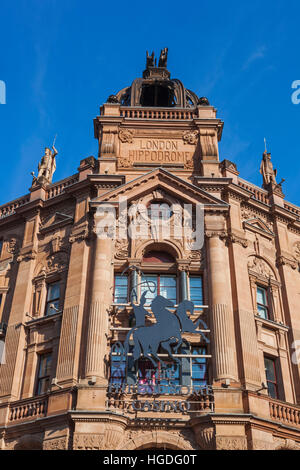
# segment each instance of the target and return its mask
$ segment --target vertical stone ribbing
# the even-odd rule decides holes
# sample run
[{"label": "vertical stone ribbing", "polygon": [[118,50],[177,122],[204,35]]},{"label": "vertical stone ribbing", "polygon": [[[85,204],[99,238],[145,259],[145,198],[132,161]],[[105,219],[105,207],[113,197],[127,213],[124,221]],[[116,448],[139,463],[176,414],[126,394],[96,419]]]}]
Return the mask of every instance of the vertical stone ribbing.
[{"label": "vertical stone ribbing", "polygon": [[77,305],[64,310],[62,324],[60,339],[58,359],[57,378],[60,380],[68,379],[73,377],[74,362],[75,356],[76,342],[76,338],[78,318],[79,306]]},{"label": "vertical stone ribbing", "polygon": [[209,278],[211,301],[212,339],[213,343],[213,358],[215,373],[215,380],[221,380],[227,378],[238,380],[235,333],[233,314],[232,308],[231,289],[228,254],[225,246],[217,231],[208,238],[209,268]]},{"label": "vertical stone ribbing", "polygon": [[105,372],[105,357],[107,353],[108,315],[108,309],[111,303],[112,299],[112,240],[96,238],[94,246],[92,276],[91,295],[89,309],[89,319],[87,337],[85,365],[85,377],[90,379],[93,375],[98,378],[100,382],[106,381]]},{"label": "vertical stone ribbing", "polygon": [[218,378],[229,378],[236,374],[236,370],[233,366],[235,362],[234,338],[234,334],[231,328],[230,313],[227,305],[223,304],[214,304],[211,311],[212,316],[213,330],[215,363],[216,367],[216,374]]},{"label": "vertical stone ribbing", "polygon": [[107,318],[105,310],[104,305],[97,301],[92,303],[90,307],[90,313],[88,334],[87,343],[86,370],[86,376],[97,375],[104,376],[104,364],[103,357],[101,361],[100,359],[102,356],[101,352],[103,348],[103,331],[107,331]]},{"label": "vertical stone ribbing", "polygon": [[238,311],[238,315],[240,326],[240,330],[242,346],[243,360],[244,378],[248,381],[255,382],[253,383],[259,385],[262,380],[260,375],[260,371],[258,357],[257,335],[255,325],[253,311],[247,311],[242,309]]},{"label": "vertical stone ribbing", "polygon": [[10,325],[7,330],[5,340],[5,364],[0,365],[0,396],[4,396],[10,394],[12,386],[16,361],[18,350],[19,339],[22,326],[16,327],[16,325]]}]

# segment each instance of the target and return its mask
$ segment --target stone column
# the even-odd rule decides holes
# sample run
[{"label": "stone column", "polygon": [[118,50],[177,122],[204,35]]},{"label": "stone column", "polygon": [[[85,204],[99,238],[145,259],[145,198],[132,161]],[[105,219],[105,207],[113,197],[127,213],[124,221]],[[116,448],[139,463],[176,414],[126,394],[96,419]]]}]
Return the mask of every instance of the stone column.
[{"label": "stone column", "polygon": [[105,361],[105,357],[107,353],[108,317],[108,310],[112,302],[112,248],[113,240],[110,238],[103,239],[96,237],[94,241],[94,247],[92,265],[89,314],[85,364],[85,377],[88,379],[95,376],[99,384],[106,384]]},{"label": "stone column", "polygon": [[228,378],[237,381],[238,377],[236,351],[234,323],[231,298],[231,290],[228,255],[224,242],[221,238],[224,233],[219,231],[207,231],[208,243],[208,260],[209,284],[211,304],[210,312],[211,314],[211,337],[213,345],[214,380],[219,381]]},{"label": "stone column", "polygon": [[182,270],[180,274],[180,278],[181,294],[180,292],[181,297],[181,301],[187,300],[188,298],[187,280],[187,274],[185,270]]}]

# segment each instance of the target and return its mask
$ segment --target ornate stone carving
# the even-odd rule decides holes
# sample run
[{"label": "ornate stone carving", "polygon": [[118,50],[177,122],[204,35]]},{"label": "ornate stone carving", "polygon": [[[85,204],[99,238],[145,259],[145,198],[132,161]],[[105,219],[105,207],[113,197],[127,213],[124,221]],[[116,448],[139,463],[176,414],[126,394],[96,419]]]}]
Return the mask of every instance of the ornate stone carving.
[{"label": "ornate stone carving", "polygon": [[198,262],[202,261],[203,257],[203,254],[201,249],[197,250],[191,250],[189,256],[189,260],[192,261],[198,261]]},{"label": "ornate stone carving", "polygon": [[104,435],[102,434],[75,434],[73,440],[73,449],[76,450],[98,450],[103,449]]},{"label": "ornate stone carving", "polygon": [[246,239],[235,234],[231,233],[230,235],[229,233],[227,240],[232,243],[237,243],[246,248],[249,246],[249,241]]},{"label": "ornate stone carving", "polygon": [[196,130],[194,131],[185,131],[182,136],[182,138],[185,144],[192,144],[192,145],[196,144],[198,140],[198,136],[199,132]]},{"label": "ornate stone carving", "polygon": [[241,216],[243,220],[248,220],[254,217],[254,215],[252,211],[248,208],[246,207],[242,207],[241,210]]},{"label": "ornate stone carving", "polygon": [[29,252],[21,254],[17,257],[17,262],[28,261],[36,259],[37,255],[36,252],[32,251],[33,252]]},{"label": "ornate stone carving", "polygon": [[120,103],[118,98],[117,96],[112,94],[111,96],[110,94],[106,101],[108,103],[118,104]]},{"label": "ornate stone carving", "polygon": [[123,239],[117,239],[115,245],[115,258],[121,260],[128,259],[129,253],[129,245],[128,240]]},{"label": "ornate stone carving", "polygon": [[47,270],[50,271],[55,271],[63,269],[66,267],[68,262],[66,254],[62,252],[58,252],[54,254],[49,256],[47,260]]},{"label": "ornate stone carving", "polygon": [[207,238],[219,237],[220,239],[225,240],[228,236],[227,232],[222,230],[207,230],[206,233],[205,232]]},{"label": "ornate stone carving", "polygon": [[247,450],[247,441],[246,437],[220,436],[219,438],[217,435],[216,440],[216,446],[217,450]]},{"label": "ornate stone carving", "polygon": [[298,241],[294,243],[293,248],[293,253],[296,258],[300,261],[300,241]]},{"label": "ornate stone carving", "polygon": [[130,159],[126,157],[122,157],[124,158],[119,158],[118,161],[118,167],[121,168],[130,168],[132,167],[132,163]]},{"label": "ornate stone carving", "polygon": [[11,237],[8,242],[8,246],[7,251],[12,254],[14,255],[18,252],[19,246],[19,242],[17,238],[15,237]]},{"label": "ornate stone carving", "polygon": [[208,101],[207,97],[200,97],[197,104],[200,106],[210,106],[209,99]]},{"label": "ornate stone carving", "polygon": [[68,440],[67,436],[63,437],[62,437],[44,441],[43,446],[43,450],[67,450],[68,448]]},{"label": "ornate stone carving", "polygon": [[90,234],[90,228],[88,224],[86,223],[79,226],[75,227],[74,227],[69,238],[69,241],[70,243],[79,242],[88,238]]},{"label": "ornate stone carving", "polygon": [[133,130],[127,129],[123,129],[123,128],[119,130],[119,139],[124,143],[132,143],[134,134]]},{"label": "ornate stone carving", "polygon": [[283,266],[285,265],[290,266],[293,270],[297,269],[298,264],[296,260],[294,259],[289,258],[285,256],[279,256],[276,261],[276,264],[279,268],[279,266]]},{"label": "ornate stone carving", "polygon": [[209,426],[205,425],[198,428],[200,429],[196,428],[195,431],[196,436],[196,440],[201,450],[211,450],[215,449],[215,430],[213,426]]},{"label": "ornate stone carving", "polygon": [[187,169],[193,169],[194,167],[194,159],[195,158],[191,157],[187,159],[184,166],[186,170]]},{"label": "ornate stone carving", "polygon": [[248,261],[248,269],[266,278],[275,278],[274,274],[270,266],[261,258],[254,256]]}]

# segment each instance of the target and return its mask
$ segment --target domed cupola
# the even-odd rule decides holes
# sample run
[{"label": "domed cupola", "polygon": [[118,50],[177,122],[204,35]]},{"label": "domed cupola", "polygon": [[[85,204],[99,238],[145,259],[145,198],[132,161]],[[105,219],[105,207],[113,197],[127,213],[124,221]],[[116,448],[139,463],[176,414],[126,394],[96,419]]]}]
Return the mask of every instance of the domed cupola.
[{"label": "domed cupola", "polygon": [[146,68],[143,73],[143,78],[136,78],[130,87],[125,88],[121,90],[115,95],[111,95],[107,101],[110,102],[119,103],[124,106],[132,106],[174,108],[196,108],[198,104],[210,106],[207,98],[204,103],[202,98],[199,99],[195,93],[185,88],[180,80],[170,78],[170,73],[167,69],[167,61],[168,49],[164,47],[161,51],[157,66],[157,60],[154,56],[154,52],[150,55],[146,52]]}]

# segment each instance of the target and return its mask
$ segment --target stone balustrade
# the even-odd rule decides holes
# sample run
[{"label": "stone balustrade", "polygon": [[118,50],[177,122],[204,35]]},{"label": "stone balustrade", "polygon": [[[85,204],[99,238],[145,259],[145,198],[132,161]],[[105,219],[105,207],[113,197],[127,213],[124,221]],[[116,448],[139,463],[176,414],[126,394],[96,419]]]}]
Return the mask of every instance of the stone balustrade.
[{"label": "stone balustrade", "polygon": [[271,419],[282,422],[284,424],[296,427],[300,426],[300,407],[293,405],[287,404],[283,402],[276,400],[270,400],[269,402]]},{"label": "stone balustrade", "polygon": [[1,206],[0,207],[0,219],[14,214],[17,208],[24,205],[28,203],[30,199],[30,195],[26,195],[22,197],[8,203]]},{"label": "stone balustrade", "polygon": [[148,108],[120,107],[120,116],[125,118],[136,119],[150,119],[173,120],[191,120],[196,117],[195,114],[195,110],[177,109],[173,108],[169,109],[153,108]]},{"label": "stone balustrade", "polygon": [[78,182],[79,180],[79,176],[80,175],[76,174],[59,182],[50,186],[46,193],[46,199],[50,199],[59,195],[68,187]]},{"label": "stone balustrade", "polygon": [[48,396],[41,398],[32,398],[21,400],[17,402],[11,403],[9,406],[9,417],[8,419],[10,423],[23,420],[28,418],[32,418],[32,419],[46,416],[47,412],[48,402]]}]

